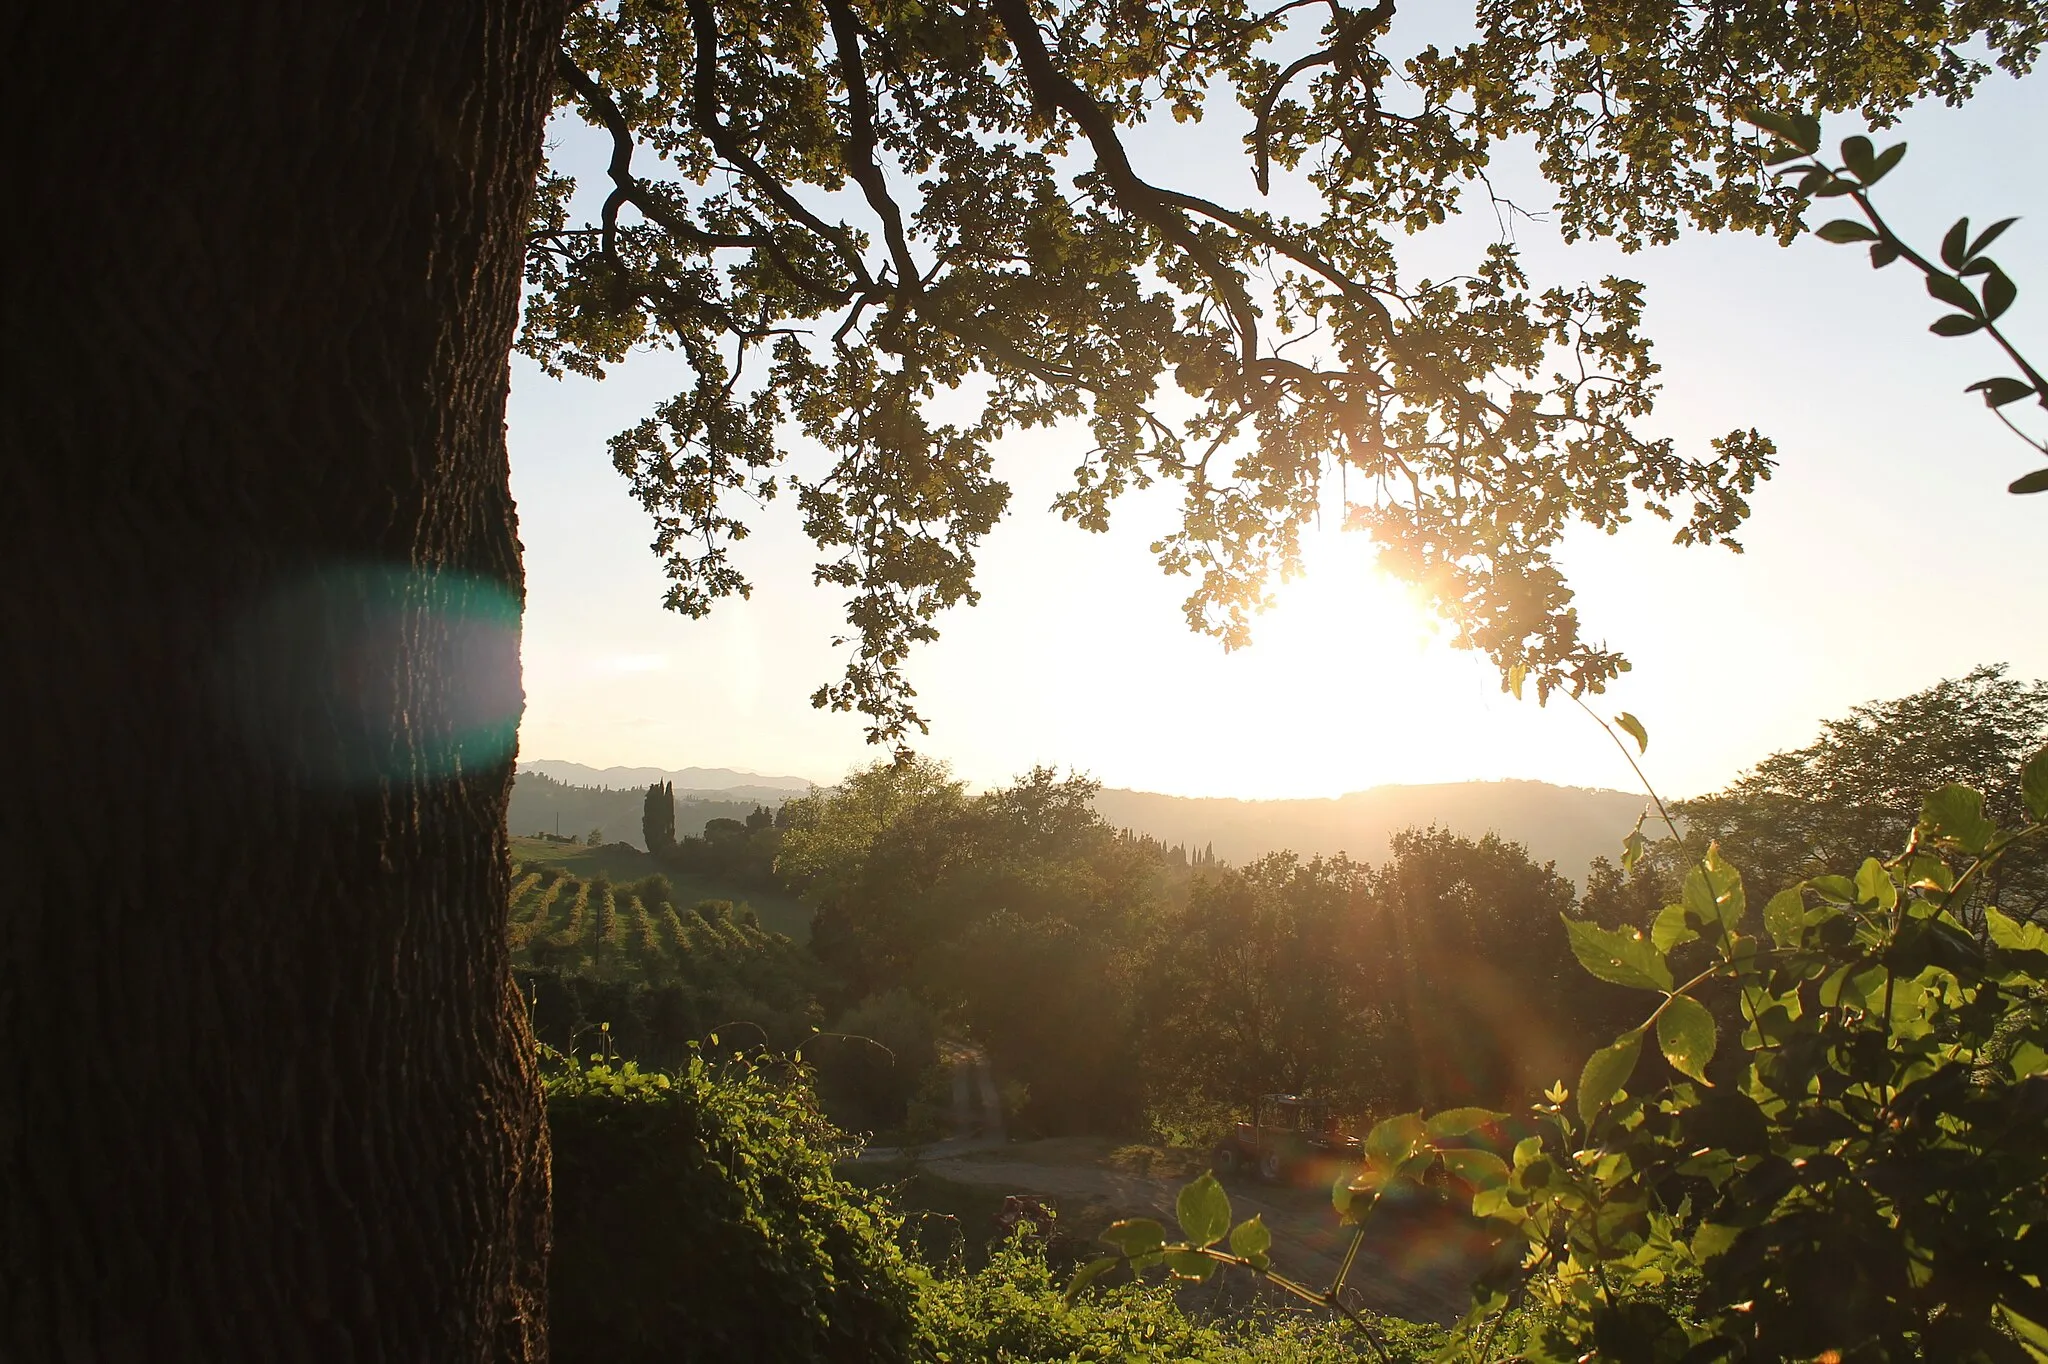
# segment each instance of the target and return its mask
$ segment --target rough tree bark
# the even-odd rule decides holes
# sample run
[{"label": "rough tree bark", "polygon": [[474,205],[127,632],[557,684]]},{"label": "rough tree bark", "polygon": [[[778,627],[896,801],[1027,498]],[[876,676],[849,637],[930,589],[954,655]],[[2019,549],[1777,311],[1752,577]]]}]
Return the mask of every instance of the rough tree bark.
[{"label": "rough tree bark", "polygon": [[516,610],[521,580],[503,429],[527,197],[537,168],[563,0],[446,0],[418,6],[213,1],[19,9],[7,22],[17,121],[8,272],[4,649],[9,864],[0,882],[0,1356],[10,1360],[532,1360],[544,1356],[545,1139],[530,1047],[504,949],[510,727],[519,707]]}]

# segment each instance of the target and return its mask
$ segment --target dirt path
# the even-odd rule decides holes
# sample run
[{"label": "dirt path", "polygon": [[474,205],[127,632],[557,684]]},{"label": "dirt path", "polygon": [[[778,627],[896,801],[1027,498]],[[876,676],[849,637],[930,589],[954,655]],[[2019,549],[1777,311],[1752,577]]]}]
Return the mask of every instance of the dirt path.
[{"label": "dirt path", "polygon": [[[1475,1250],[1467,1238],[1443,1220],[1395,1216],[1375,1220],[1350,1276],[1345,1297],[1357,1306],[1413,1320],[1446,1322],[1457,1319],[1466,1306],[1463,1270]],[[1127,1216],[1156,1216],[1173,1228],[1175,1200],[1183,1180],[1156,1179],[1090,1165],[1041,1163],[1003,1159],[994,1151],[922,1160],[920,1169],[949,1180],[1050,1196],[1102,1200]],[[1334,1279],[1351,1233],[1341,1228],[1326,1196],[1317,1192],[1229,1186],[1234,1223],[1258,1214],[1273,1234],[1273,1260],[1278,1271],[1317,1288],[1325,1287]]]}]

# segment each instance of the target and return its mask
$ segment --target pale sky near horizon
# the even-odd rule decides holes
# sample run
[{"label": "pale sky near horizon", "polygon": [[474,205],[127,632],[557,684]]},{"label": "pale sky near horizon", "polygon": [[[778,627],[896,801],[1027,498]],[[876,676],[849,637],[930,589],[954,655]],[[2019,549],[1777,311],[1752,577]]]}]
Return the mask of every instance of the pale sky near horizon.
[{"label": "pale sky near horizon", "polygon": [[[1696,451],[1730,427],[1755,425],[1779,443],[1779,474],[1754,495],[1742,553],[1678,547],[1647,517],[1617,537],[1577,536],[1564,553],[1586,630],[1626,651],[1635,667],[1595,706],[1640,715],[1652,733],[1646,768],[1668,795],[1711,790],[1769,752],[1810,741],[1821,721],[1992,661],[2048,678],[2048,495],[2009,497],[2003,486],[2031,467],[2025,449],[1962,387],[2008,368],[1986,338],[1936,339],[1925,328],[1941,310],[1902,264],[1874,273],[1860,248],[1697,235],[1629,258],[1601,243],[1565,247],[1545,224],[1516,228],[1534,284],[1571,283],[1613,272],[1644,280],[1665,390],[1653,429]],[[1107,536],[1085,534],[1045,511],[1081,446],[1058,430],[1007,439],[997,457],[1014,490],[1010,513],[979,552],[982,603],[941,619],[942,639],[908,664],[931,730],[916,746],[979,786],[1002,782],[1038,762],[1086,772],[1107,784],[1190,795],[1322,796],[1384,784],[1512,778],[1631,788],[1623,759],[1569,702],[1514,702],[1482,655],[1455,650],[1399,587],[1371,572],[1369,545],[1332,527],[1310,539],[1306,577],[1283,588],[1249,648],[1233,654],[1187,630],[1179,610],[1187,581],[1163,577],[1145,548],[1175,512],[1176,489],[1126,499]],[[812,710],[807,695],[842,669],[840,598],[808,581],[814,555],[787,500],[772,504],[735,556],[756,590],[696,622],[665,612],[650,523],[610,466],[605,441],[680,386],[678,360],[661,353],[635,358],[602,383],[551,380],[515,360],[509,432],[527,575],[521,756],[607,765],[720,766],[829,781],[873,758],[859,716]],[[1880,190],[1880,206],[1908,239],[1932,247],[1953,218],[2022,217],[1994,251],[2021,288],[2007,330],[2035,358],[2048,344],[2048,75],[2017,82],[1995,74],[1965,108],[1921,107],[1878,144],[1904,136],[1912,150]],[[1226,155],[1204,156],[1201,132],[1162,134],[1153,162],[1165,183],[1252,200],[1250,179],[1228,133]],[[1486,210],[1412,249],[1417,262],[1468,262],[1495,227]]]}]

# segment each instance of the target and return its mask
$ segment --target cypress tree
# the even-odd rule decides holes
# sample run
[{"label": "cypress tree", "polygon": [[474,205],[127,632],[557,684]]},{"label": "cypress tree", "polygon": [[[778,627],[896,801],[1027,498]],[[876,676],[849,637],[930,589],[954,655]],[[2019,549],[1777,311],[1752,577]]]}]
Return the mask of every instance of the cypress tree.
[{"label": "cypress tree", "polygon": [[676,844],[674,799],[672,783],[664,781],[651,784],[646,794],[643,815],[643,836],[648,852],[657,855],[662,855],[673,851]]}]

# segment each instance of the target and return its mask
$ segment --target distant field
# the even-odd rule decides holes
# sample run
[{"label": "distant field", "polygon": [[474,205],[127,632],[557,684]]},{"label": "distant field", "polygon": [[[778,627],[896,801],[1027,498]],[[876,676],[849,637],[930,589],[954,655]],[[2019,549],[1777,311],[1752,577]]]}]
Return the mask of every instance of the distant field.
[{"label": "distant field", "polygon": [[812,909],[793,896],[739,887],[712,878],[664,869],[648,854],[624,843],[611,843],[595,848],[516,836],[511,839],[513,864],[529,861],[551,864],[578,878],[588,879],[601,874],[615,884],[629,883],[657,873],[668,878],[678,903],[685,906],[706,900],[724,900],[752,906],[763,928],[786,935],[801,943],[808,943]]}]

